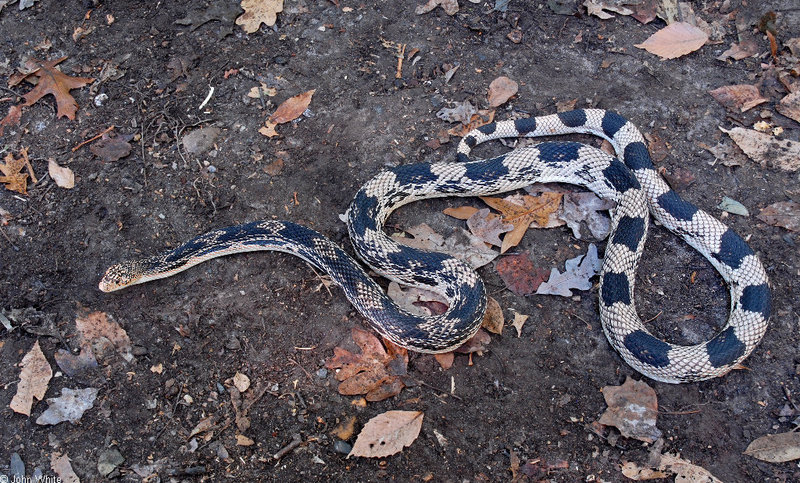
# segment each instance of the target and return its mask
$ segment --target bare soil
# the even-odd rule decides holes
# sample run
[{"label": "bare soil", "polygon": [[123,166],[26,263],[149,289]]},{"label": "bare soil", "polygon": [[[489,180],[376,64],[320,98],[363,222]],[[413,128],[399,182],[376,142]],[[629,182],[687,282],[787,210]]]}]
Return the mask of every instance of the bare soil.
[{"label": "bare soil", "polygon": [[[605,20],[585,15],[557,15],[543,2],[511,0],[506,13],[465,1],[454,17],[441,10],[415,16],[416,2],[288,1],[275,26],[248,36],[230,20],[212,20],[193,29],[175,21],[227,2],[40,2],[20,12],[15,3],[0,11],[0,86],[26,58],[69,56],[59,67],[68,74],[100,78],[104,65],[115,64],[122,76],[71,92],[80,106],[76,120],[56,119],[52,96],[23,111],[22,125],[6,130],[1,149],[16,152],[27,146],[40,181],[24,197],[0,188],[0,206],[12,216],[0,238],[0,309],[26,311],[12,333],[1,328],[0,473],[7,474],[12,452],[20,455],[30,476],[37,467],[49,476],[52,452],[67,453],[81,481],[143,481],[134,470],[153,463],[151,481],[378,481],[499,481],[511,479],[511,458],[542,461],[522,479],[554,481],[624,481],[619,465],[629,460],[646,466],[653,446],[619,436],[613,427],[598,435],[590,428],[606,408],[601,388],[638,376],[608,345],[598,320],[596,288],[569,299],[545,296],[519,297],[506,290],[491,264],[480,273],[509,318],[513,310],[531,316],[520,337],[509,326],[482,357],[457,356],[454,368],[442,372],[429,356],[412,355],[409,372],[419,384],[388,400],[359,407],[337,393],[332,371],[323,370],[336,345],[349,343],[351,328],[366,325],[337,288],[322,289],[319,277],[301,260],[281,254],[250,254],[214,260],[178,276],[108,295],[96,287],[107,265],[160,252],[207,230],[259,219],[287,219],[313,227],[350,249],[345,227],[338,218],[361,185],[386,166],[453,158],[457,138],[435,149],[428,142],[449,125],[434,116],[448,102],[468,100],[485,108],[487,85],[501,74],[520,82],[519,94],[497,112],[497,119],[556,112],[556,103],[576,99],[576,106],[614,109],[666,143],[659,169],[686,181],[675,186],[684,198],[718,216],[723,195],[742,201],[752,216],[726,216],[725,221],[747,239],[767,267],[773,287],[772,326],[743,369],[706,383],[671,385],[646,380],[658,394],[662,452],[678,453],[726,482],[800,481],[797,463],[769,464],[741,454],[755,437],[796,428],[800,258],[797,235],[758,221],[753,214],[773,202],[799,198],[797,174],[761,167],[749,160],[736,167],[723,166],[699,144],[731,143],[717,126],[752,125],[766,109],[787,138],[798,140],[800,125],[774,112],[782,88],[764,64],[771,63],[767,38],[758,34],[762,55],[735,62],[715,60],[736,38],[734,21],[725,21],[725,41],[669,62],[634,47],[664,25],[659,19],[645,26],[628,16]],[[729,302],[723,282],[709,264],[668,231],[654,227],[639,276],[637,305],[659,335],[683,344],[704,340],[724,323]],[[78,380],[57,373],[46,395],[56,398],[63,388],[99,387],[99,397],[78,423],[41,426],[34,422],[48,405],[37,402],[29,419],[8,408],[19,382],[19,362],[37,339],[54,369],[57,349],[75,350],[75,317],[85,310],[107,312],[125,329],[134,346],[134,360],[111,357],[90,377]],[[401,453],[382,459],[346,458],[331,429],[355,415],[357,432],[370,418],[389,409],[420,409],[426,415],[420,437]],[[777,11],[778,41],[800,36],[800,12],[792,0],[732,2],[692,2],[696,12],[710,20],[732,11],[753,27],[767,10]],[[558,266],[587,249],[567,228],[528,233],[519,250],[532,250],[537,266]],[[251,446],[237,445],[232,402],[229,379],[238,371],[269,390],[249,409]],[[406,228],[424,221],[445,235],[462,223],[440,214],[443,208],[463,204],[461,199],[419,202],[394,214],[390,224]],[[707,93],[720,85],[760,83],[770,102],[744,113],[730,114]],[[257,132],[280,101],[316,88],[308,116],[277,128],[280,136],[269,140]],[[71,149],[112,124],[118,134],[135,135],[131,154],[117,162],[103,162],[86,147]],[[187,153],[179,141],[192,130],[213,125],[221,130],[215,144],[200,154]],[[77,174],[75,189],[63,190],[45,175],[50,158]],[[100,455],[114,447],[125,459],[106,479],[97,471]],[[406,60],[398,80],[396,52],[382,40],[419,48],[418,61]],[[212,414],[221,422],[210,438],[190,437],[191,428]],[[262,101],[245,95],[262,81],[278,93]],[[296,435],[303,443],[277,461],[272,457]],[[517,28],[523,35],[519,44],[506,37]],[[76,41],[71,37],[78,26],[89,31]],[[448,83],[443,73],[460,66]]]}]

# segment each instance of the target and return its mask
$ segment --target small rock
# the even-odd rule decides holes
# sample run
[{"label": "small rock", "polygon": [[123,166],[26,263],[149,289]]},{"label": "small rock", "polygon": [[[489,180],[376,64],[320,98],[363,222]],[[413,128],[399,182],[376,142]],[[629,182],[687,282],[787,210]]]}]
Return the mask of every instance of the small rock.
[{"label": "small rock", "polygon": [[184,136],[181,142],[188,153],[197,154],[207,151],[212,147],[220,133],[220,129],[216,127],[207,127],[195,130]]},{"label": "small rock", "polygon": [[126,460],[116,448],[112,448],[101,453],[97,465],[98,471],[103,477],[107,476]]},{"label": "small rock", "polygon": [[328,370],[325,368],[321,368],[316,371],[316,376],[320,378],[320,379],[324,379],[326,378],[328,374]]},{"label": "small rock", "polygon": [[241,348],[241,344],[239,340],[235,337],[231,337],[226,341],[225,345],[226,349],[231,350],[238,350]]},{"label": "small rock", "polygon": [[352,449],[352,445],[346,442],[341,440],[334,441],[333,447],[334,451],[341,454],[349,454]]},{"label": "small rock", "polygon": [[286,57],[282,56],[278,55],[280,56],[275,56],[273,59],[273,63],[277,64],[278,65],[284,65],[288,63],[288,59]]},{"label": "small rock", "polygon": [[132,355],[137,356],[135,357],[143,356],[149,353],[148,349],[147,348],[143,346],[136,345],[134,346],[133,346],[131,351]]},{"label": "small rock", "polygon": [[24,481],[25,477],[25,466],[19,454],[14,451],[11,455],[9,470],[10,481]]}]

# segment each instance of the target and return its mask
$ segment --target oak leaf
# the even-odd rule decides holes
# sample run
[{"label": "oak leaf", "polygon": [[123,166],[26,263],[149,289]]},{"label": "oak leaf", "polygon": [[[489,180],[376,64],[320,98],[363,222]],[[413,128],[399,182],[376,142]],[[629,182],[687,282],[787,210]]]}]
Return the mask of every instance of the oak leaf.
[{"label": "oak leaf", "polygon": [[300,116],[308,107],[315,92],[315,89],[313,89],[292,97],[283,102],[269,118],[269,121],[276,124],[280,124],[292,121]]},{"label": "oak leaf", "polygon": [[[22,148],[20,152],[22,158],[16,158],[11,152],[7,153],[4,159],[5,163],[0,163],[0,172],[3,174],[0,178],[0,183],[5,184],[7,189],[23,194],[27,194],[27,180],[29,173],[34,183],[38,181],[35,176],[27,154],[27,148]],[[27,168],[28,173],[22,173],[23,168]]]},{"label": "oak leaf", "polygon": [[406,350],[387,341],[382,345],[379,339],[369,331],[354,327],[351,332],[353,340],[361,349],[361,354],[355,354],[341,347],[334,347],[334,357],[324,365],[329,369],[338,369],[335,376],[340,383],[338,390],[340,394],[347,395],[365,394],[368,401],[380,401],[399,394],[405,386],[400,377],[406,374],[408,359],[408,355]]},{"label": "oak leaf", "polygon": [[518,89],[518,83],[505,76],[500,76],[492,81],[489,86],[488,93],[488,102],[490,107],[494,108],[498,107],[507,101],[517,93]]},{"label": "oak leaf", "polygon": [[369,420],[359,434],[348,457],[352,456],[373,457],[386,457],[397,453],[414,442],[420,433],[424,415],[421,411],[402,411],[395,410],[385,412]]},{"label": "oak leaf", "polygon": [[240,26],[249,34],[256,32],[260,28],[261,22],[272,27],[276,22],[277,18],[277,14],[283,11],[284,0],[242,0],[241,7],[246,11],[236,19],[235,23]]},{"label": "oak leaf", "polygon": [[656,393],[645,381],[637,381],[628,377],[622,386],[605,386],[602,390],[608,408],[600,418],[599,423],[608,426],[614,426],[618,428],[622,436],[652,443],[661,437],[661,431],[657,429],[656,422],[658,411],[658,405]]},{"label": "oak leaf", "polygon": [[513,230],[505,234],[501,248],[501,254],[518,244],[531,224],[535,223],[539,227],[547,227],[551,216],[559,208],[562,197],[562,193],[546,192],[538,196],[525,195],[521,197],[521,204],[506,199],[491,197],[480,197],[486,204],[503,214],[502,222],[515,226]]},{"label": "oak leaf", "polygon": [[18,105],[13,105],[9,107],[8,113],[0,122],[0,136],[2,136],[6,127],[14,126],[19,124],[21,119],[21,107]]},{"label": "oak leaf", "polygon": [[51,94],[56,98],[57,108],[57,117],[66,117],[73,121],[79,105],[70,94],[70,90],[82,87],[93,82],[94,78],[71,77],[58,70],[55,66],[67,57],[62,57],[51,61],[40,61],[36,59],[31,59],[26,62],[26,67],[30,69],[37,69],[31,74],[39,78],[35,88],[23,96],[26,102],[21,105],[25,107],[30,106],[46,95]]}]

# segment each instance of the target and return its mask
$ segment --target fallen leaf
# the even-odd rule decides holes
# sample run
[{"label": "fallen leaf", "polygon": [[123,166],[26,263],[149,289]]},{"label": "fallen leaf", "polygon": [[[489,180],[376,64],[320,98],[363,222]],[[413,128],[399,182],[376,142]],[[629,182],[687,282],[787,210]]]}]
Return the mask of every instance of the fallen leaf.
[{"label": "fallen leaf", "polygon": [[259,30],[261,24],[263,23],[268,26],[273,26],[276,22],[277,18],[277,14],[283,11],[284,0],[242,0],[241,7],[246,11],[236,19],[235,23],[242,26],[246,33],[251,34]]},{"label": "fallen leaf", "polygon": [[44,397],[53,374],[50,366],[41,349],[37,340],[31,349],[23,358],[20,365],[21,369],[17,390],[9,405],[10,408],[15,412],[29,416],[34,399],[41,401]]},{"label": "fallen leaf", "polygon": [[477,114],[477,109],[468,101],[456,102],[454,108],[445,107],[441,108],[436,114],[436,117],[447,122],[459,122],[467,126],[471,121],[473,115]]},{"label": "fallen leaf", "polygon": [[512,326],[516,329],[518,338],[521,337],[522,329],[525,323],[528,319],[530,315],[521,314],[515,312],[513,321]]},{"label": "fallen leaf", "polygon": [[57,365],[67,376],[72,377],[80,375],[97,367],[98,365],[96,360],[89,345],[84,343],[81,347],[80,353],[76,355],[69,352],[63,349],[59,349],[54,355]]},{"label": "fallen leaf", "polygon": [[[538,196],[524,195],[519,198],[508,198],[480,197],[486,204],[503,214],[502,222],[513,225],[514,229],[504,236],[500,252],[502,253],[519,244],[530,225],[534,223],[539,227],[549,227],[551,215],[555,218],[554,214],[559,207],[562,197],[562,193],[546,192]],[[511,200],[519,199],[520,204]],[[557,222],[554,226],[559,226]]]},{"label": "fallen leaf", "polygon": [[738,43],[732,42],[729,49],[725,50],[721,55],[717,57],[718,60],[725,61],[729,59],[738,60],[757,55],[759,51],[758,45],[755,41],[746,40]]},{"label": "fallen leaf", "polygon": [[591,277],[598,273],[601,267],[601,261],[598,257],[597,247],[591,243],[586,254],[570,259],[565,262],[565,271],[561,274],[557,268],[552,268],[548,280],[540,285],[535,294],[544,295],[558,295],[566,297],[572,297],[571,289],[584,290],[589,290],[592,285],[590,281]]},{"label": "fallen leaf", "polygon": [[439,315],[445,313],[448,307],[447,299],[435,292],[415,287],[401,287],[397,282],[390,282],[387,289],[387,295],[402,308],[413,314],[422,316]]},{"label": "fallen leaf", "polygon": [[207,23],[215,20],[220,22],[224,25],[220,30],[220,39],[232,33],[232,26],[235,20],[241,14],[241,8],[234,3],[228,2],[220,2],[205,5],[190,12],[183,18],[176,20],[175,23],[179,25],[191,25],[191,32]]},{"label": "fallen leaf", "polygon": [[434,232],[428,225],[423,223],[414,227],[408,228],[404,231],[413,238],[400,235],[393,235],[392,238],[399,243],[416,248],[448,254],[465,262],[475,269],[479,268],[489,263],[497,257],[498,253],[489,247],[480,239],[466,230],[456,229],[451,236],[446,238]]},{"label": "fallen leaf", "polygon": [[710,91],[711,96],[729,110],[735,111],[744,112],[758,105],[768,101],[769,100],[761,96],[756,86],[752,85],[727,85]]},{"label": "fallen leaf", "polygon": [[501,258],[496,265],[496,270],[503,281],[506,287],[514,293],[521,296],[530,295],[536,292],[540,285],[547,279],[549,272],[545,269],[534,266],[527,251],[516,255],[508,255]]},{"label": "fallen leaf", "polygon": [[7,127],[15,126],[19,124],[21,119],[21,115],[22,111],[20,105],[13,105],[9,107],[8,113],[0,122],[0,136],[4,135],[4,129]]},{"label": "fallen leaf", "polygon": [[130,154],[132,147],[129,142],[133,137],[133,135],[119,135],[111,137],[107,132],[98,140],[91,144],[89,148],[92,153],[106,162],[113,162],[123,158]]},{"label": "fallen leaf", "polygon": [[480,356],[484,354],[483,353],[487,348],[491,341],[491,337],[487,331],[482,328],[480,328],[473,337],[469,339],[453,351],[455,352],[465,354],[475,353]]},{"label": "fallen leaf", "polygon": [[471,216],[480,211],[478,208],[471,206],[464,206],[453,208],[448,208],[442,211],[443,213],[449,216],[459,219],[464,220],[468,220]]},{"label": "fallen leaf", "polygon": [[505,103],[518,92],[518,83],[505,76],[499,76],[490,83],[487,96],[490,108],[496,108]]},{"label": "fallen leaf", "polygon": [[198,422],[190,432],[188,438],[191,438],[196,435],[201,433],[208,432],[216,427],[217,416],[213,415],[205,418]]},{"label": "fallen leaf", "polygon": [[51,456],[50,462],[51,468],[56,474],[58,477],[60,482],[67,483],[80,483],[80,480],[72,468],[70,460],[66,454],[63,455],[55,451]]},{"label": "fallen leaf", "polygon": [[771,225],[781,227],[794,232],[800,232],[800,203],[792,201],[784,201],[775,203],[764,208],[757,216],[757,218]]},{"label": "fallen leaf", "polygon": [[569,192],[564,194],[562,206],[558,218],[564,221],[571,230],[575,239],[583,239],[581,232],[581,224],[585,223],[594,239],[601,240],[606,238],[610,230],[610,218],[600,212],[609,210],[616,205],[611,201],[602,199],[592,192]]},{"label": "fallen leaf", "polygon": [[633,11],[622,6],[623,2],[616,2],[612,0],[585,0],[583,4],[587,9],[587,13],[590,15],[594,15],[601,19],[609,19],[615,17],[604,10],[607,10],[623,15],[630,15],[634,13]]},{"label": "fallen leaf", "polygon": [[356,416],[350,416],[345,420],[343,421],[330,433],[339,439],[343,441],[349,440],[351,438],[355,431]]},{"label": "fallen leaf", "polygon": [[[32,169],[27,153],[27,148],[22,148],[20,152],[22,158],[16,158],[11,152],[7,153],[4,159],[4,163],[0,163],[0,170],[3,174],[0,178],[0,183],[5,184],[5,188],[23,194],[27,194],[27,180],[29,173],[34,183],[37,182]],[[23,168],[27,168],[28,173],[22,173]]]},{"label": "fallen leaf", "polygon": [[556,112],[564,112],[574,110],[577,103],[577,98],[561,101],[556,102]]},{"label": "fallen leaf", "polygon": [[709,471],[702,467],[693,464],[689,461],[667,453],[661,456],[661,462],[659,466],[660,470],[676,474],[675,483],[722,483],[722,481],[715,477]]},{"label": "fallen leaf", "polygon": [[675,22],[663,28],[652,35],[641,44],[635,44],[635,47],[643,49],[664,59],[671,59],[679,57],[695,51],[702,47],[708,39],[708,35],[700,29],[686,22]]},{"label": "fallen leaf", "polygon": [[502,241],[499,237],[499,235],[513,230],[515,225],[503,223],[502,218],[496,214],[491,213],[488,207],[474,212],[467,220],[467,226],[470,232],[485,242],[498,247],[502,246]]},{"label": "fallen leaf", "polygon": [[602,390],[605,400],[608,407],[599,420],[600,424],[617,427],[622,436],[652,443],[661,437],[661,431],[657,429],[656,422],[658,411],[657,397],[655,391],[643,381],[637,381],[628,376],[623,386],[605,386]]},{"label": "fallen leaf", "polygon": [[109,315],[103,312],[96,311],[82,316],[77,317],[75,321],[76,327],[79,334],[79,341],[91,344],[96,357],[102,359],[103,354],[97,354],[94,343],[98,341],[109,341],[112,346],[129,362],[133,360],[131,352],[131,342],[125,330]]},{"label": "fallen leaf", "polygon": [[268,87],[265,83],[261,82],[259,86],[253,87],[249,90],[247,96],[256,99],[265,97],[264,95],[272,97],[277,94],[277,89],[272,87]]},{"label": "fallen leaf", "polygon": [[473,115],[469,124],[456,127],[447,130],[447,134],[457,137],[462,137],[473,130],[490,123],[494,121],[495,110],[489,109],[491,110],[479,110],[477,114]]},{"label": "fallen leaf", "polygon": [[731,198],[724,196],[722,200],[718,206],[718,208],[724,211],[729,213],[747,217],[749,216],[749,212],[745,206],[739,202]]},{"label": "fallen leaf", "polygon": [[453,351],[449,352],[436,354],[432,354],[443,370],[447,370],[451,368],[453,364],[455,359],[455,355]]},{"label": "fallen leaf", "polygon": [[636,481],[643,481],[647,480],[667,478],[670,474],[665,472],[648,468],[642,467],[633,462],[627,462],[622,465],[621,472],[626,478]]},{"label": "fallen leaf", "polygon": [[250,379],[248,376],[237,371],[233,378],[233,383],[236,388],[242,393],[246,391],[250,386]]},{"label": "fallen leaf", "polygon": [[238,446],[242,446],[246,447],[251,446],[256,443],[255,442],[254,440],[246,436],[241,434],[237,434],[236,437],[236,443]]},{"label": "fallen leaf", "polygon": [[421,430],[424,414],[420,411],[407,411],[391,410],[383,413],[369,420],[359,434],[347,459],[352,456],[371,457],[384,457],[398,453],[405,447],[411,445],[418,436]]},{"label": "fallen leaf", "polygon": [[753,457],[760,460],[775,463],[781,463],[800,459],[800,433],[796,432],[781,433],[766,435],[758,438],[749,444],[743,454]]},{"label": "fallen leaf", "polygon": [[504,323],[504,319],[502,309],[497,301],[491,297],[487,297],[487,305],[486,310],[482,324],[482,327],[488,331],[495,334],[502,334]]},{"label": "fallen leaf", "polygon": [[48,409],[37,418],[36,423],[40,425],[54,425],[65,421],[69,421],[73,424],[77,424],[85,411],[92,407],[98,393],[98,388],[88,388],[75,390],[68,388],[62,388],[62,395],[57,398],[48,398],[47,402],[49,405]]},{"label": "fallen leaf", "polygon": [[633,5],[634,9],[633,17],[642,24],[646,24],[654,20],[657,16],[656,12],[660,2],[659,0],[644,0],[635,5]]},{"label": "fallen leaf", "polygon": [[286,123],[298,118],[309,107],[313,94],[315,93],[315,89],[313,89],[292,97],[283,102],[268,119],[270,123],[279,124]]},{"label": "fallen leaf", "polygon": [[276,123],[273,123],[267,120],[264,126],[260,128],[258,132],[263,135],[270,138],[275,137],[279,135],[275,129],[277,125]]},{"label": "fallen leaf", "polygon": [[57,118],[64,116],[73,121],[79,105],[70,94],[70,90],[79,88],[94,82],[94,78],[70,77],[63,73],[54,66],[67,58],[63,57],[51,61],[42,61],[32,58],[26,62],[26,68],[33,70],[32,75],[38,77],[38,81],[33,89],[23,96],[26,102],[21,105],[25,107],[30,106],[46,95],[51,94],[56,98],[57,108]]},{"label": "fallen leaf", "polygon": [[75,179],[73,171],[68,168],[59,166],[52,158],[48,162],[48,168],[49,176],[53,179],[57,186],[67,189],[75,188]]},{"label": "fallen leaf", "polygon": [[763,166],[778,168],[788,171],[797,171],[800,167],[800,142],[783,139],[777,139],[773,136],[750,129],[739,127],[735,127],[730,130],[720,128],[723,132],[727,133],[749,158]]},{"label": "fallen leaf", "polygon": [[334,347],[334,357],[325,363],[325,367],[329,369],[337,369],[335,376],[340,383],[338,389],[339,393],[345,395],[354,395],[365,394],[368,401],[380,401],[399,394],[405,386],[400,377],[405,375],[407,370],[408,356],[407,351],[394,345],[387,341],[386,345],[388,350],[384,348],[379,339],[369,331],[354,327],[351,332],[352,337],[361,350],[361,354],[355,354],[340,347]]},{"label": "fallen leaf", "polygon": [[452,16],[459,11],[458,0],[429,0],[426,4],[417,6],[414,12],[418,15],[424,14],[434,10],[437,6],[441,6],[447,15]]},{"label": "fallen leaf", "polygon": [[[800,90],[799,90],[784,96],[776,106],[779,113],[800,123]],[[3,133],[0,129],[0,135]]]}]

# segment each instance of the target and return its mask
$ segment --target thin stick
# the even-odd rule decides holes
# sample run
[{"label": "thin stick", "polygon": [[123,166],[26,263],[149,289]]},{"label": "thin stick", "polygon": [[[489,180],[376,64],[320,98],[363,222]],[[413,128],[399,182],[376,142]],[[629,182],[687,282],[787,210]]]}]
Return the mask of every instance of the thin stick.
[{"label": "thin stick", "polygon": [[74,152],[81,148],[83,146],[100,138],[105,134],[116,128],[112,125],[106,129],[102,132],[95,136],[78,144],[77,146],[73,147],[71,151]]}]

